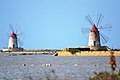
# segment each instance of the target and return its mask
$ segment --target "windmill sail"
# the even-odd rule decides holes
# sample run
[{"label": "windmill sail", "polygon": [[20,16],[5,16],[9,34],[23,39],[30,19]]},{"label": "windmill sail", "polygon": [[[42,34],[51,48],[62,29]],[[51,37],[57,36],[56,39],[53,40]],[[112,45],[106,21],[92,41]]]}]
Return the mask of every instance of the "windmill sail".
[{"label": "windmill sail", "polygon": [[85,18],[88,23],[89,21],[89,24],[93,27],[91,29],[87,28],[86,29],[84,28],[81,29],[82,33],[87,34],[85,33],[89,33],[89,37],[88,46],[101,46],[101,43],[100,43],[102,39],[103,44],[107,42],[108,40],[108,39],[103,33],[102,34],[100,30],[105,30],[109,31],[112,27],[109,25],[101,26],[101,24],[103,20],[104,16],[102,14],[98,14],[96,19],[96,23],[94,23],[94,22],[90,16],[89,15],[85,17],[87,18]]},{"label": "windmill sail", "polygon": [[[11,30],[12,30],[12,32],[9,38],[8,48],[10,49],[19,48],[19,46],[22,46],[22,43],[20,39],[20,36],[24,34],[22,32],[18,32],[18,30],[21,30],[17,27],[16,29],[14,29],[11,24],[9,25]],[[16,33],[15,31],[16,30]]]}]

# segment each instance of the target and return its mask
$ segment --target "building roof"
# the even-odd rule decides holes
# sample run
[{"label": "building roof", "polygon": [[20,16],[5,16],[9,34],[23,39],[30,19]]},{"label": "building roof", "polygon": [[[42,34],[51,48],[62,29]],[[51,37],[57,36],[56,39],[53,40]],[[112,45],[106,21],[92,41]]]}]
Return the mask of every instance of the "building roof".
[{"label": "building roof", "polygon": [[15,38],[16,36],[16,35],[13,31],[12,34],[11,33],[10,37]]},{"label": "building roof", "polygon": [[91,29],[91,31],[98,31],[97,27],[94,25],[93,25]]}]

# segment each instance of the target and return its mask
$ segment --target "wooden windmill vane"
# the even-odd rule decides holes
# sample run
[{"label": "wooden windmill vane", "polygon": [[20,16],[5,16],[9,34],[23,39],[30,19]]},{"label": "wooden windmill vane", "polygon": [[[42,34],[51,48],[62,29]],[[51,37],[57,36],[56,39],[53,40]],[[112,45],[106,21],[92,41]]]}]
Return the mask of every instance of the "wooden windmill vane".
[{"label": "wooden windmill vane", "polygon": [[89,33],[89,37],[88,46],[96,46],[100,47],[101,45],[101,41],[102,39],[103,44],[107,42],[108,40],[108,38],[100,31],[103,30],[107,30],[107,31],[111,29],[112,28],[111,25],[109,25],[101,26],[102,21],[104,17],[102,14],[98,14],[97,17],[96,22],[97,23],[93,22],[92,18],[88,15],[87,17],[86,15],[86,20],[89,22],[92,27],[91,29],[87,28],[83,28],[81,29],[84,34]]},{"label": "wooden windmill vane", "polygon": [[20,30],[20,28],[18,24],[16,24],[16,32],[15,29],[14,30],[11,24],[9,25],[12,31],[11,36],[10,34],[9,39],[8,48],[12,49],[10,48],[18,48],[22,46],[24,44],[22,43],[20,38],[22,37],[19,37],[23,35],[23,33],[18,31]]},{"label": "wooden windmill vane", "polygon": [[9,51],[22,51],[24,49],[20,47],[23,45],[21,37],[22,38],[23,37],[23,33],[21,32],[20,31],[20,27],[17,23],[16,25],[16,29],[13,29],[12,24],[9,24],[9,26],[12,32],[11,33],[9,36],[8,47],[8,48],[1,49],[6,52]]}]

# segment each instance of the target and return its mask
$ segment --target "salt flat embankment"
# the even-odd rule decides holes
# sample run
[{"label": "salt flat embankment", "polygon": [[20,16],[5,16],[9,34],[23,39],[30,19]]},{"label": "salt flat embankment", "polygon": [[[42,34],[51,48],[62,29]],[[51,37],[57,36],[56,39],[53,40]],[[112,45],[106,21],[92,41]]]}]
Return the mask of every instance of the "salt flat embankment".
[{"label": "salt flat embankment", "polygon": [[[71,52],[67,51],[57,51],[58,56],[109,56],[110,55],[110,51],[83,51],[77,52],[73,54]],[[120,56],[120,51],[111,51],[114,52],[114,56]]]}]

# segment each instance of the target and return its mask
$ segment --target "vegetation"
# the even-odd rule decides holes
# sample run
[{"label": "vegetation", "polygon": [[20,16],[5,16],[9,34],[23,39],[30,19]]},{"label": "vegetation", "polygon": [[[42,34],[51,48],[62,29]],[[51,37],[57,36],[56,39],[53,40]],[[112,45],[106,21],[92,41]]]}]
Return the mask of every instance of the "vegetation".
[{"label": "vegetation", "polygon": [[95,73],[96,76],[92,78],[88,79],[91,80],[120,80],[120,76],[116,74],[111,74],[107,72],[100,72],[99,74]]},{"label": "vegetation", "polygon": [[120,80],[120,70],[119,68],[118,74],[114,74],[114,72],[117,66],[116,64],[116,60],[114,54],[114,52],[110,51],[109,61],[109,65],[112,71],[112,74],[111,74],[107,72],[101,72],[97,74],[98,73],[94,72],[96,76],[92,78],[88,79],[91,80]]}]

